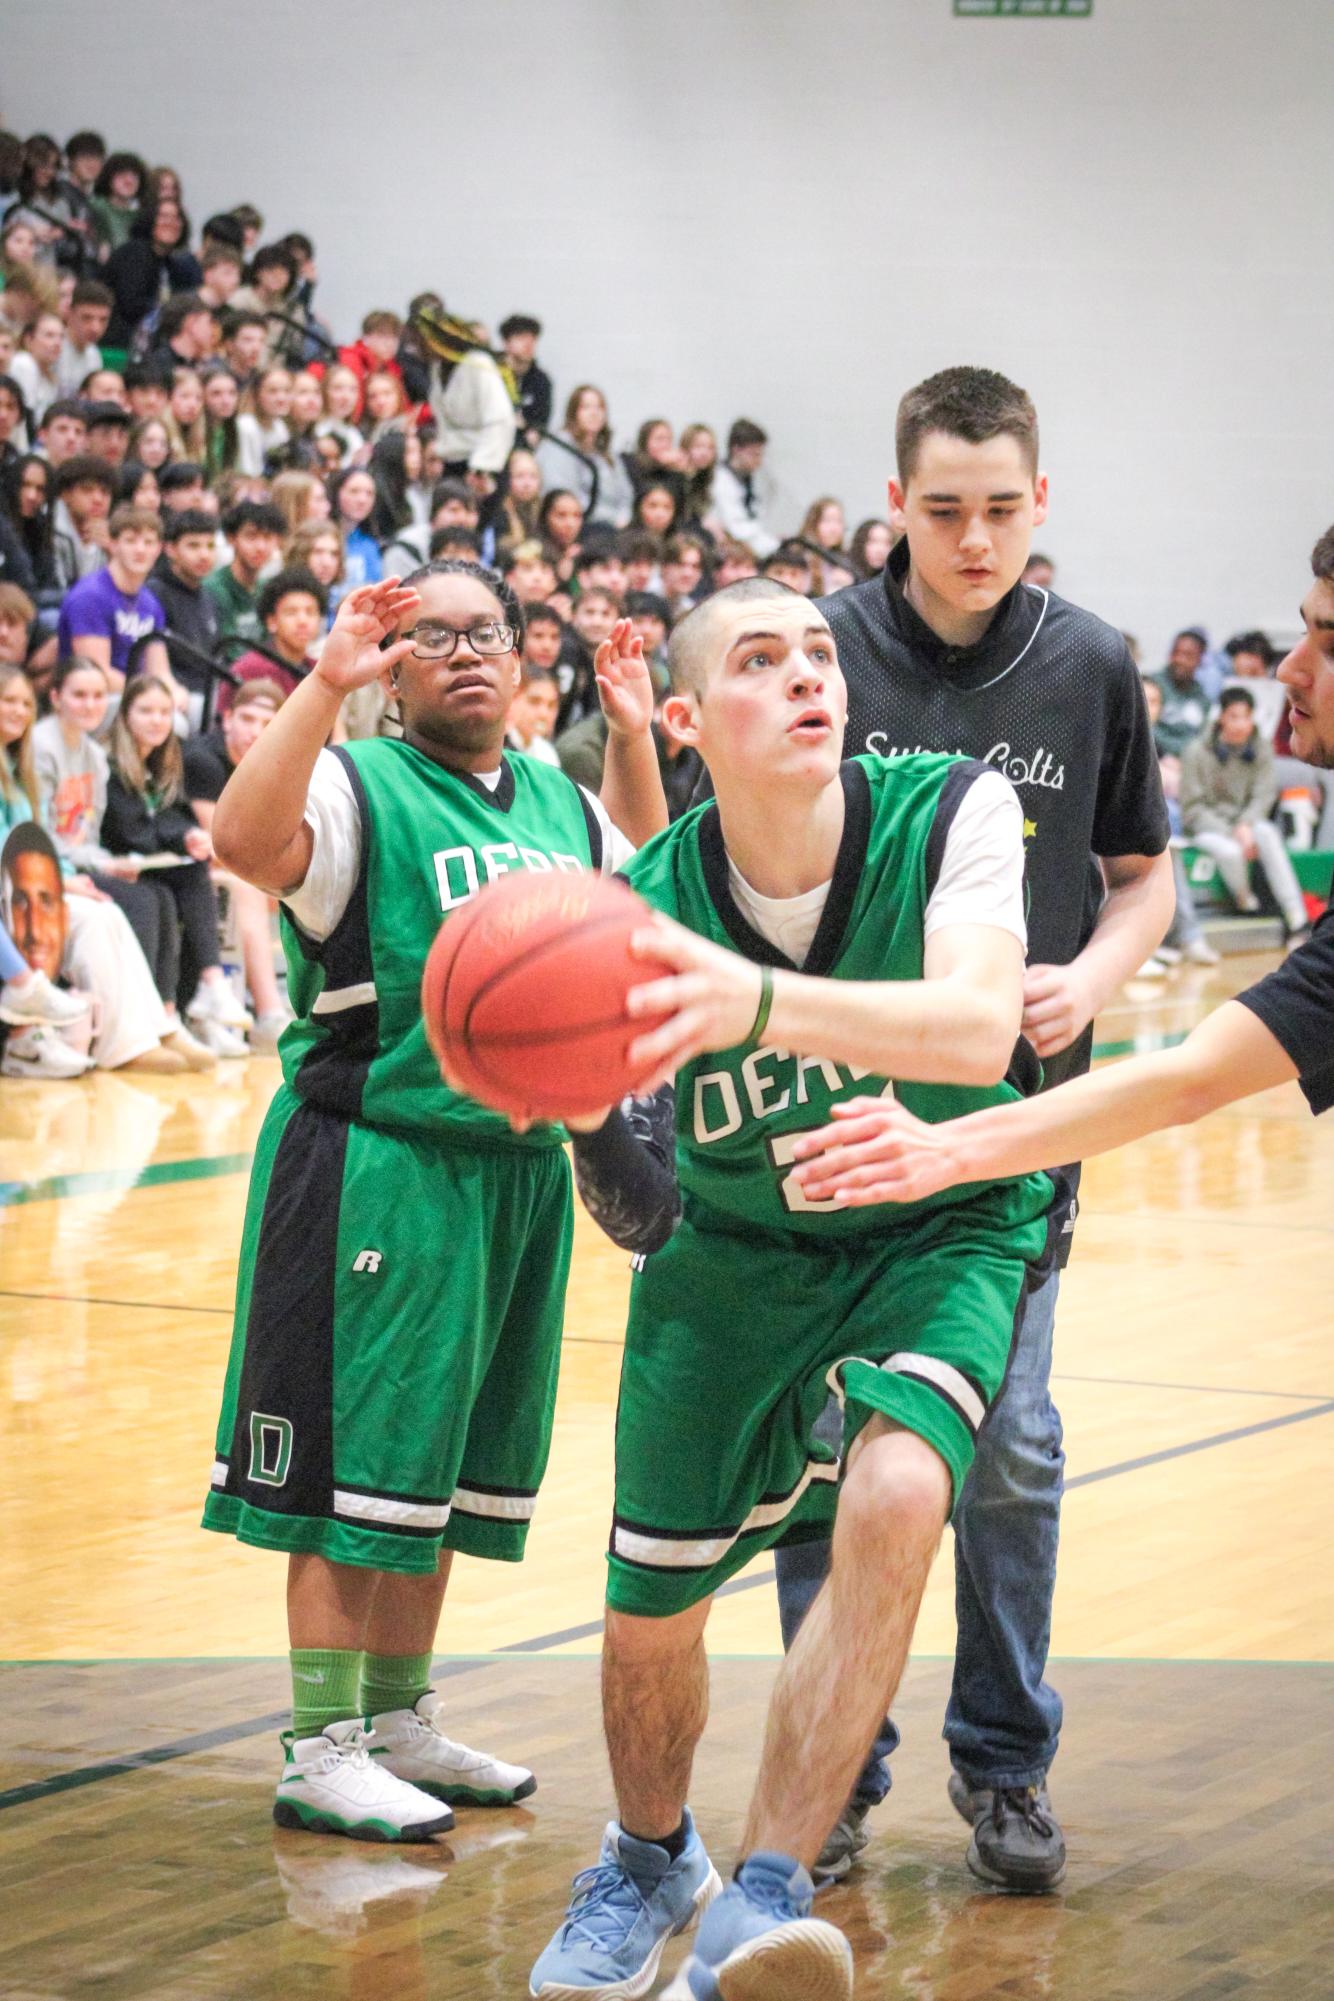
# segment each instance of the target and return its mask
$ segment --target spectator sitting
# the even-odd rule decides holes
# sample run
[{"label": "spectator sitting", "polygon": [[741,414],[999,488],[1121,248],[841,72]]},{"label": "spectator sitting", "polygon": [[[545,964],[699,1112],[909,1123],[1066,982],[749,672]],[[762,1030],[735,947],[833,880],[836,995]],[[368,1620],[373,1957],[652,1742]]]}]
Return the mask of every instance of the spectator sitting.
[{"label": "spectator sitting", "polygon": [[340,448],[340,465],[350,465],[362,450],[365,442],[355,420],[361,406],[361,378],[351,366],[341,363],[328,369],[322,379],[323,416],[315,426],[316,438],[333,437]]},{"label": "spectator sitting", "polygon": [[26,448],[28,440],[24,420],[25,408],[20,387],[8,373],[0,373],[0,467],[7,465]]},{"label": "spectator sitting", "polygon": [[87,405],[87,452],[91,456],[100,458],[115,471],[128,457],[129,438],[134,421],[130,413],[117,403],[108,402]]},{"label": "spectator sitting", "polygon": [[661,594],[667,601],[674,622],[707,594],[708,586],[705,575],[705,558],[702,544],[695,535],[682,533],[669,539],[664,547],[661,568]]},{"label": "spectator sitting", "polygon": [[143,322],[165,293],[194,292],[203,277],[198,262],[188,248],[189,222],[178,202],[165,198],[135,217],[128,239],[113,251],[105,267],[105,278],[116,300],[107,332],[109,346],[125,351]]},{"label": "spectator sitting", "polygon": [[843,507],[836,497],[825,495],[815,500],[808,509],[796,538],[812,554],[812,583],[817,595],[830,595],[856,579],[857,574],[851,553],[844,546],[846,523]]},{"label": "spectator sitting", "polygon": [[461,527],[446,527],[434,532],[431,537],[429,552],[429,560],[461,560],[473,562],[483,561],[481,539],[475,531]]},{"label": "spectator sitting", "polygon": [[571,580],[578,554],[585,512],[576,494],[564,488],[556,487],[544,493],[539,512],[539,527],[541,538],[552,563],[558,584],[565,585]]},{"label": "spectator sitting", "polygon": [[612,435],[603,393],[591,384],[581,384],[573,392],[568,400],[561,430],[542,441],[536,454],[546,488],[570,491],[578,501],[583,516],[621,528],[629,522],[634,493],[624,468],[611,452]]},{"label": "spectator sitting", "polygon": [[95,234],[98,242],[107,252],[113,252],[127,241],[137,216],[148,170],[138,155],[117,151],[106,158],[95,182],[91,201]]},{"label": "spectator sitting", "polygon": [[657,590],[661,582],[661,562],[663,546],[659,539],[645,531],[631,528],[624,531],[617,539],[617,550],[621,558],[625,576],[625,587],[628,592]]},{"label": "spectator sitting", "polygon": [[0,668],[25,667],[30,649],[33,624],[36,616],[36,608],[31,599],[16,583],[0,580]]},{"label": "spectator sitting", "polygon": [[[311,650],[323,631],[328,594],[307,569],[283,569],[263,586],[257,601],[257,611],[266,634],[268,652],[247,652],[234,662],[232,672],[242,682],[257,680],[276,681],[286,698],[316,663]],[[217,705],[220,716],[226,716],[241,692],[228,686],[222,689]]]},{"label": "spectator sitting", "polygon": [[213,570],[203,583],[217,605],[219,634],[223,643],[243,641],[250,645],[261,638],[264,629],[257,610],[256,599],[260,574],[275,560],[285,525],[281,513],[269,502],[239,501],[222,518],[222,529],[232,548],[231,563]]},{"label": "spectator sitting", "polygon": [[321,480],[312,473],[298,469],[289,469],[278,473],[270,483],[269,499],[282,515],[285,523],[284,543],[308,520],[328,521],[331,513],[327,492]]},{"label": "spectator sitting", "polygon": [[660,478],[653,478],[645,482],[637,492],[632,513],[632,527],[650,533],[661,543],[680,527],[683,514],[682,495]]},{"label": "spectator sitting", "polygon": [[160,309],[155,330],[155,340],[149,358],[151,364],[167,373],[169,380],[180,367],[193,368],[209,359],[217,349],[219,324],[216,310],[198,292],[184,292],[169,298]]},{"label": "spectator sitting", "polygon": [[224,319],[223,358],[234,375],[242,392],[247,392],[254,386],[265,364],[267,324],[261,315],[229,309]]},{"label": "spectator sitting", "polygon": [[314,472],[321,469],[321,456],[318,446],[317,429],[323,413],[323,395],[320,380],[307,368],[294,373],[290,406],[286,420],[290,437],[286,448],[274,456],[273,463],[281,463],[284,468]]},{"label": "spectator sitting", "polygon": [[525,608],[524,635],[521,659],[524,670],[554,671],[558,664],[565,629],[563,621],[557,613],[547,605],[534,604]]},{"label": "spectator sitting", "polygon": [[848,548],[858,580],[865,580],[882,572],[894,545],[894,533],[889,523],[879,517],[871,517],[860,523]]},{"label": "spectator sitting", "polygon": [[506,742],[511,749],[533,756],[539,761],[558,766],[560,762],[551,740],[559,711],[560,694],[555,675],[547,669],[525,670],[509,709]]},{"label": "spectator sitting", "polygon": [[155,360],[129,364],[125,373],[126,400],[122,407],[128,407],[132,422],[137,425],[151,418],[164,418],[168,410],[172,377],[171,365]]},{"label": "spectator sitting", "polygon": [[598,647],[608,638],[621,612],[620,602],[609,591],[593,588],[582,593],[574,607],[570,623],[563,636],[557,674],[562,696],[558,727],[562,733],[591,712],[601,715],[593,669],[594,656]]},{"label": "spectator sitting", "polygon": [[202,462],[207,447],[207,426],[204,409],[202,376],[194,366],[181,365],[174,369],[168,409],[164,421],[168,426],[171,459]]},{"label": "spectator sitting", "polygon": [[[244,1056],[248,1048],[239,1031],[247,1025],[247,1016],[228,986],[220,965],[217,905],[209,874],[212,844],[185,801],[182,749],[175,732],[172,693],[150,674],[127,682],[111,732],[107,802],[101,835],[110,853],[135,857],[175,855],[178,863],[155,868],[152,878],[171,894],[182,934],[186,981],[199,980],[185,1012],[207,1048],[219,1056]],[[175,1002],[164,1002],[171,1016]]]},{"label": "spectator sitting", "polygon": [[417,431],[388,430],[373,446],[368,468],[376,488],[376,503],[367,526],[383,546],[406,528],[429,525],[432,509],[433,491],[422,484],[423,450]]},{"label": "spectator sitting", "polygon": [[581,549],[575,565],[575,591],[580,594],[593,589],[608,591],[617,600],[623,599],[627,586],[626,570],[619,548],[619,538],[610,538],[595,531],[589,535]]},{"label": "spectator sitting", "polygon": [[60,395],[59,365],[65,334],[64,325],[58,312],[39,312],[22,333],[19,350],[10,366],[10,377],[19,384],[29,415],[30,427],[39,427],[48,408]]},{"label": "spectator sitting", "polygon": [[[331,519],[319,520],[308,519],[293,532],[283,547],[283,565],[287,568],[303,568],[309,570],[324,590],[331,604],[339,594],[338,587],[343,583],[345,571],[342,532]],[[331,612],[327,607],[322,627],[327,631],[331,621]]]},{"label": "spectator sitting", "polygon": [[285,367],[269,366],[261,372],[237,419],[238,454],[235,469],[250,477],[261,477],[268,468],[271,455],[280,452],[290,438],[286,417],[291,405],[293,377]]},{"label": "spectator sitting", "polygon": [[[217,602],[202,586],[213,569],[215,520],[204,510],[186,509],[164,516],[162,552],[148,580],[164,611],[167,650],[174,680],[196,698],[191,704],[191,720],[197,727],[211,676],[193,654],[202,654],[208,661],[218,658],[220,635]],[[191,649],[191,658],[172,643],[175,636]]]},{"label": "spectator sitting", "polygon": [[502,557],[519,544],[537,539],[541,492],[541,475],[537,460],[532,451],[521,446],[512,451],[506,470],[504,486],[496,516],[497,554]]},{"label": "spectator sitting", "polygon": [[503,569],[504,578],[526,611],[544,603],[557,586],[555,572],[540,540],[522,541],[511,549]]},{"label": "spectator sitting", "polygon": [[1205,727],[1209,711],[1208,697],[1196,674],[1205,650],[1204,640],[1198,631],[1189,628],[1177,634],[1173,642],[1167,666],[1154,677],[1163,697],[1162,715],[1154,732],[1159,751],[1180,756]]},{"label": "spectator sitting", "polygon": [[330,486],[332,517],[338,522],[344,537],[346,589],[381,581],[384,571],[380,547],[368,525],[376,500],[375,484],[368,469],[354,466],[336,475]]},{"label": "spectator sitting", "polygon": [[115,474],[106,462],[87,453],[65,461],[56,469],[52,485],[54,500],[52,546],[57,586],[65,592],[81,579],[90,576],[105,566],[109,547],[108,518],[115,489]]},{"label": "spectator sitting", "polygon": [[1053,559],[1036,551],[1031,553],[1020,577],[1021,583],[1049,592],[1053,589],[1056,569]]},{"label": "spectator sitting", "polygon": [[686,426],[681,435],[680,446],[686,483],[684,518],[691,525],[701,527],[717,541],[723,531],[714,507],[713,482],[718,458],[716,437],[711,427],[702,423],[693,423]]},{"label": "spectator sitting", "polygon": [[515,406],[493,356],[484,344],[466,347],[453,362],[437,358],[431,364],[430,406],[436,421],[436,441],[448,472],[466,475],[473,490],[483,497],[495,491],[516,440],[518,419]]},{"label": "spectator sitting", "polygon": [[[236,691],[221,725],[207,734],[187,740],[183,750],[185,791],[194,815],[205,831],[210,833],[214,809],[231,774],[281,706],[286,696],[277,678],[255,678]],[[252,1053],[271,1054],[276,1050],[278,1036],[291,1017],[280,998],[275,971],[273,929],[275,900],[250,884],[229,876],[226,881],[248,991],[257,1017],[248,1037]]]},{"label": "spectator sitting", "polygon": [[290,312],[297,283],[297,260],[286,244],[276,243],[259,247],[251,261],[247,282],[234,293],[231,303],[235,309],[247,311],[264,319],[266,328],[264,363],[270,366],[275,360],[284,335],[289,331],[278,321],[268,317],[274,311],[286,315]]},{"label": "spectator sitting", "polygon": [[686,484],[683,453],[675,440],[671,424],[665,418],[649,418],[639,428],[634,451],[622,454],[622,463],[636,495],[650,484],[663,484],[678,502],[678,511],[684,507]]},{"label": "spectator sitting", "polygon": [[209,479],[215,481],[236,470],[240,454],[239,409],[240,405],[240,382],[228,366],[215,366],[203,377],[204,434],[205,438],[203,461]]},{"label": "spectator sitting", "polygon": [[713,481],[714,510],[726,536],[747,546],[759,561],[776,551],[779,540],[764,523],[758,480],[769,438],[761,427],[746,419],[737,419],[730,428],[726,463],[715,470]]},{"label": "spectator sitting", "polygon": [[216,524],[218,511],[217,496],[206,487],[202,464],[188,460],[177,460],[168,463],[159,470],[158,479],[164,512],[205,511]]},{"label": "spectator sitting", "polygon": [[649,669],[659,700],[666,694],[668,682],[667,644],[672,622],[668,601],[659,594],[646,592],[631,592],[624,598],[624,614],[630,619],[635,635],[642,643],[645,662]]},{"label": "spectator sitting", "polygon": [[1226,888],[1240,911],[1253,912],[1261,906],[1250,884],[1249,863],[1257,861],[1282,914],[1289,940],[1303,940],[1309,929],[1302,893],[1279,830],[1270,818],[1278,790],[1272,750],[1255,726],[1253,699],[1249,690],[1239,685],[1225,693],[1217,723],[1187,746],[1181,765],[1181,806],[1184,834],[1214,859]]},{"label": "spectator sitting", "polygon": [[[1176,903],[1173,920],[1161,945],[1140,969],[1140,977],[1160,977],[1182,957],[1194,964],[1211,965],[1219,963],[1219,954],[1208,944],[1195,907],[1180,848],[1182,835],[1180,800],[1180,760],[1173,754],[1160,754],[1160,769],[1172,838],[1171,849]],[[1141,682],[1151,727],[1155,726],[1161,713],[1162,693],[1156,681],[1146,677]]]},{"label": "spectator sitting", "polygon": [[[508,367],[518,394],[518,417],[520,429],[530,447],[537,445],[538,434],[550,428],[553,408],[553,388],[551,380],[535,361],[536,345],[542,334],[541,322],[529,315],[513,314],[500,323],[499,332]],[[533,527],[529,522],[526,532],[514,539],[526,539]],[[512,473],[514,454],[509,462]]]},{"label": "spectator sitting", "polygon": [[160,517],[160,498],[156,470],[152,467],[130,458],[123,463],[119,473],[116,498],[118,504],[130,504]]},{"label": "spectator sitting", "polygon": [[155,674],[183,704],[185,696],[172,679],[165,646],[154,638],[142,649],[138,643],[164,629],[166,620],[160,603],[146,582],[162,551],[161,529],[157,514],[131,505],[121,505],[112,513],[108,526],[110,557],[107,567],[72,586],[61,607],[57,636],[60,656],[77,653],[103,667],[113,691],[122,688],[138,648],[147,673]]},{"label": "spectator sitting", "polygon": [[411,408],[402,377],[386,369],[377,369],[367,376],[364,386],[362,423],[369,443],[374,445],[392,432],[400,431],[411,422]]},{"label": "spectator sitting", "polygon": [[240,251],[233,246],[214,242],[205,245],[200,254],[202,279],[195,295],[219,315],[230,306],[242,282],[243,260]]},{"label": "spectator sitting", "polygon": [[50,465],[36,454],[25,454],[0,469],[0,581],[18,585],[31,596],[59,591],[52,540],[53,514],[50,499],[53,481]]},{"label": "spectator sitting", "polygon": [[1231,666],[1220,691],[1220,703],[1232,687],[1244,686],[1255,704],[1255,722],[1263,738],[1271,744],[1287,710],[1287,690],[1273,676],[1278,657],[1264,632],[1254,631],[1239,635],[1228,642],[1224,650]]},{"label": "spectator sitting", "polygon": [[397,351],[403,331],[403,322],[397,314],[382,309],[368,312],[363,319],[359,341],[339,350],[339,364],[351,372],[357,386],[356,400],[350,414],[352,420],[359,420],[362,414],[364,384],[371,373],[387,369],[402,378],[402,370],[397,358]]},{"label": "spectator sitting", "polygon": [[788,540],[782,543],[761,565],[762,575],[784,585],[802,595],[811,595],[813,587],[813,558],[802,543]]},{"label": "spectator sitting", "polygon": [[171,455],[172,443],[167,420],[161,417],[151,417],[134,426],[130,436],[126,463],[138,463],[154,470],[166,464]]}]

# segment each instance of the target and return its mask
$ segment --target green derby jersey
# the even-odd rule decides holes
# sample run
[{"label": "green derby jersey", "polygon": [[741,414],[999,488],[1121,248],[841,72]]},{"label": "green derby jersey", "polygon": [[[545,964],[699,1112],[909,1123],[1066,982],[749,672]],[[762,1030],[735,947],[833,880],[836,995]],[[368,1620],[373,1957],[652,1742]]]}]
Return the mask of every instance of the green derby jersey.
[{"label": "green derby jersey", "polygon": [[[649,842],[622,872],[646,901],[698,934],[759,963],[849,982],[923,979],[925,917],[953,817],[972,782],[989,767],[959,758],[929,755],[885,759],[867,754],[842,765],[846,820],[826,905],[804,966],[793,969],[778,948],[754,930],[732,897],[717,804],[704,803]],[[893,1094],[916,1116],[934,1123],[1025,1094],[1011,1082],[985,1087],[897,1082],[848,1065],[749,1043],[694,1059],[676,1076],[676,1160],[687,1213],[700,1228],[743,1225],[827,1236],[914,1229],[925,1209],[982,1208],[991,1224],[1026,1223],[1048,1206],[1052,1190],[1045,1175],[956,1188],[916,1204],[858,1208],[809,1199],[792,1178],[793,1144],[800,1134],[825,1124],[839,1099]],[[1026,1068],[1025,1089],[1036,1089],[1041,1072],[1028,1044],[1020,1042],[1012,1075]]]}]

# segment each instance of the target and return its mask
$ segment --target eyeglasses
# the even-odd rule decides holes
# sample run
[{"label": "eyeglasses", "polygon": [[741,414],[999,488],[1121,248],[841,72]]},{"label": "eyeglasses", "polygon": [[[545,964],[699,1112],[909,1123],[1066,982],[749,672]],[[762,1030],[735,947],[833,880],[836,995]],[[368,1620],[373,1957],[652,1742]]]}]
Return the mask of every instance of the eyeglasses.
[{"label": "eyeglasses", "polygon": [[465,637],[474,651],[481,656],[506,654],[514,648],[516,634],[513,627],[506,623],[495,621],[484,621],[467,628],[455,628],[440,624],[421,622],[401,635],[414,641],[413,656],[422,659],[448,659],[454,654],[459,639]]}]

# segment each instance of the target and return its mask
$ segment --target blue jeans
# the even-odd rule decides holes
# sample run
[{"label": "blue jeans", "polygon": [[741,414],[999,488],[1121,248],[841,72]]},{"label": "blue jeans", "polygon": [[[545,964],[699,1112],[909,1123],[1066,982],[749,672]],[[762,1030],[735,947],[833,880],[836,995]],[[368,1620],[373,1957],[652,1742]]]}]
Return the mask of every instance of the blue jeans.
[{"label": "blue jeans", "polygon": [[[957,1639],[953,1684],[943,1731],[955,1770],[975,1789],[1040,1785],[1056,1754],[1063,1711],[1060,1695],[1044,1681],[1054,1590],[1064,1463],[1061,1422],[1049,1395],[1049,1381],[1059,1273],[1054,1271],[1027,1298],[1005,1381],[978,1434],[976,1454],[954,1514]],[[822,1541],[775,1550],[783,1642],[789,1648],[829,1569],[830,1545]],[[891,1781],[888,1759],[900,1740],[898,1730],[887,1717],[853,1795],[860,1803],[876,1804],[889,1792]]]}]

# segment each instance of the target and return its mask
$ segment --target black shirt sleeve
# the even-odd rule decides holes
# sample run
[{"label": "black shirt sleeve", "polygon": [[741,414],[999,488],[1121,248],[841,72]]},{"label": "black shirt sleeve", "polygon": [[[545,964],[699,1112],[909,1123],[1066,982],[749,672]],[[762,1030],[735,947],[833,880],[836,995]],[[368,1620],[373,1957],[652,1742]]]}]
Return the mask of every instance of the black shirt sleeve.
[{"label": "black shirt sleeve", "polygon": [[675,1091],[667,1085],[649,1099],[627,1098],[596,1134],[572,1134],[576,1182],[589,1215],[616,1245],[645,1257],[662,1248],[675,1231],[681,1215],[681,1201],[675,1169]]},{"label": "black shirt sleeve", "polygon": [[194,738],[186,741],[183,752],[186,798],[192,801],[216,802],[220,798],[230,773],[225,757],[210,738]]},{"label": "black shirt sleeve", "polygon": [[1157,856],[1166,849],[1170,834],[1156,750],[1138,672],[1122,641],[1119,670],[1109,678],[1107,721],[1092,834],[1092,851],[1100,857],[1131,855]]},{"label": "black shirt sleeve", "polygon": [[1334,1106],[1334,909],[1322,915],[1310,940],[1263,980],[1236,997],[1263,1022],[1298,1068],[1300,1085],[1315,1115]]}]

